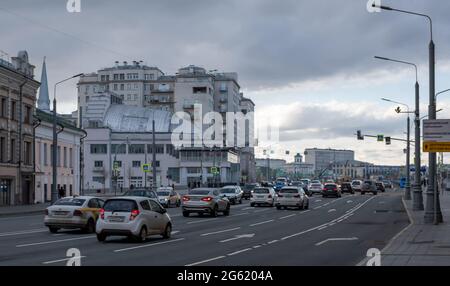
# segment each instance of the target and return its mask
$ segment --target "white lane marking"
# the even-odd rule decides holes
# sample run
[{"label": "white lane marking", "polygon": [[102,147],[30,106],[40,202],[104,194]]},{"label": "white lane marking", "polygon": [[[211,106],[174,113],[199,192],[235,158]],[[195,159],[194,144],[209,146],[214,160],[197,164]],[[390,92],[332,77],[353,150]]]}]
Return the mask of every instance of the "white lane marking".
[{"label": "white lane marking", "polygon": [[268,243],[268,244],[272,244],[277,242],[280,240],[273,240],[269,242]]},{"label": "white lane marking", "polygon": [[251,250],[251,248],[245,248],[247,249],[243,249],[229,254],[227,255],[230,256],[237,255],[237,254]]},{"label": "white lane marking", "polygon": [[326,243],[330,241],[349,241],[358,240],[358,238],[356,237],[353,237],[349,238],[330,238],[323,241],[319,242],[314,245],[319,246]]},{"label": "white lane marking", "polygon": [[254,211],[254,213],[257,213],[266,211],[270,210],[267,208],[265,209],[263,209]]},{"label": "white lane marking", "polygon": [[313,202],[321,202],[323,200],[320,199],[318,199]]},{"label": "white lane marking", "polygon": [[50,261],[43,262],[42,264],[51,264],[60,262],[67,261],[71,259],[79,259],[87,257],[85,256],[76,256],[74,257],[70,257],[62,259]]},{"label": "white lane marking", "polygon": [[269,220],[261,222],[256,223],[249,225],[250,227],[257,226],[263,224],[269,223],[275,221],[272,219],[270,220]]},{"label": "white lane marking", "polygon": [[126,251],[143,248],[150,247],[158,245],[166,244],[181,241],[186,239],[184,238],[179,238],[173,240],[165,241],[154,243],[146,244],[138,246],[126,248],[114,250],[114,252],[121,252]]},{"label": "white lane marking", "polygon": [[291,217],[296,216],[296,214],[292,214],[290,215],[284,216],[279,218],[281,221],[281,219],[285,219]]},{"label": "white lane marking", "polygon": [[176,231],[171,231],[172,236],[173,235],[178,233],[181,231],[174,230]]},{"label": "white lane marking", "polygon": [[347,203],[352,203],[353,201],[352,200],[348,200]]},{"label": "white lane marking", "polygon": [[318,206],[313,209],[318,209],[322,207],[323,206]]},{"label": "white lane marking", "polygon": [[248,210],[256,208],[254,207],[246,207],[241,210]]},{"label": "white lane marking", "polygon": [[252,248],[256,249],[262,247],[261,245],[252,246],[254,247]]},{"label": "white lane marking", "polygon": [[235,237],[219,241],[222,243],[232,241],[243,238],[250,238],[254,237],[255,234],[254,233],[252,234],[248,234],[236,235]]},{"label": "white lane marking", "polygon": [[327,212],[329,213],[332,212],[336,212],[336,209],[331,209]]},{"label": "white lane marking", "polygon": [[328,226],[332,226],[336,224],[335,222],[331,222],[333,223],[329,223]]},{"label": "white lane marking", "polygon": [[205,263],[216,260],[225,258],[225,256],[219,256],[217,257],[216,257],[205,260],[193,263],[185,265],[186,266],[193,266]]},{"label": "white lane marking", "polygon": [[86,237],[73,238],[58,240],[48,241],[33,243],[26,244],[16,245],[17,248],[25,247],[38,245],[42,245],[56,243],[64,242],[69,241],[81,240],[86,239],[94,238],[97,236],[84,236]]},{"label": "white lane marking", "polygon": [[186,224],[194,224],[206,222],[210,221],[214,221],[218,219],[216,218],[212,218],[210,219],[198,220],[189,222]]},{"label": "white lane marking", "polygon": [[231,215],[232,217],[246,215],[250,213],[246,212],[244,213],[243,213]]},{"label": "white lane marking", "polygon": [[39,228],[41,229],[35,229],[19,231],[11,232],[0,233],[0,237],[10,236],[26,234],[29,234],[43,232],[47,232],[48,230],[49,229],[45,229]]},{"label": "white lane marking", "polygon": [[226,232],[228,232],[240,229],[240,227],[236,227],[236,228],[229,229],[213,232],[201,234],[200,236],[207,236],[211,235],[218,234]]},{"label": "white lane marking", "polygon": [[316,230],[320,230],[319,231],[327,228],[329,226],[324,226],[319,228]]}]

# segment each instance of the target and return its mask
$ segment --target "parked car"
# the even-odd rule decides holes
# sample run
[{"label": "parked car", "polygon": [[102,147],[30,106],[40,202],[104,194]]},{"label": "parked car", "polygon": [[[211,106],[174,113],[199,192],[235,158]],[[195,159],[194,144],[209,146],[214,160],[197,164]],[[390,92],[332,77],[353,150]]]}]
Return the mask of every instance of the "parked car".
[{"label": "parked car", "polygon": [[378,190],[377,189],[375,182],[372,180],[365,180],[362,185],[361,194],[363,195],[368,192],[370,192],[374,194],[372,195],[377,195]]},{"label": "parked car", "polygon": [[160,204],[167,208],[171,206],[179,207],[181,204],[181,199],[180,195],[176,192],[174,191],[172,187],[159,187],[157,191],[158,201],[159,199]]},{"label": "parked car", "polygon": [[361,192],[362,186],[363,186],[363,182],[360,180],[353,180],[351,184],[352,188],[355,192]]},{"label": "parked car", "polygon": [[392,189],[393,187],[393,186],[392,182],[388,180],[384,180],[383,183],[386,189],[387,188]]},{"label": "parked car", "polygon": [[338,185],[334,183],[328,183],[324,185],[322,192],[322,197],[328,197],[330,196],[341,197],[342,195]]},{"label": "parked car", "polygon": [[221,194],[228,198],[228,199],[232,205],[233,203],[233,205],[237,203],[242,204],[242,200],[243,192],[240,186],[226,186],[220,189]]},{"label": "parked car", "polygon": [[303,189],[294,187],[283,187],[278,193],[276,197],[275,205],[278,210],[282,209],[286,209],[292,207],[302,209],[309,209],[309,199]]},{"label": "parked car", "polygon": [[342,182],[340,186],[341,192],[343,193],[347,193],[354,194],[355,192],[353,188],[351,183],[349,182]]},{"label": "parked car", "polygon": [[197,213],[201,215],[206,213],[212,215],[210,216],[217,217],[218,212],[222,212],[227,217],[230,213],[230,202],[226,195],[222,194],[218,189],[206,188],[199,188],[191,190],[187,195],[182,196],[182,206],[183,216],[188,217],[192,213]]},{"label": "parked car", "polygon": [[251,197],[252,191],[256,188],[260,186],[258,183],[253,183],[255,184],[246,184],[243,189],[243,193],[242,198],[245,199],[250,199]]},{"label": "parked car", "polygon": [[81,229],[86,232],[90,233],[95,232],[95,227],[101,208],[103,207],[104,201],[99,198],[88,196],[70,196],[58,200],[52,205],[46,208],[45,212],[44,223],[51,233],[55,233],[62,229]]},{"label": "parked car", "polygon": [[142,197],[120,197],[108,199],[105,203],[100,213],[100,217],[97,222],[96,231],[98,241],[105,241],[107,237],[112,235],[117,236],[127,236],[141,242],[145,240],[150,235],[161,235],[165,238],[170,238],[172,230],[172,222],[167,212],[156,200],[141,196]]},{"label": "parked car", "polygon": [[323,185],[320,183],[311,183],[311,184],[308,188],[308,189],[311,194],[312,195],[318,193],[316,194],[321,194],[323,189]]},{"label": "parked car", "polygon": [[262,205],[267,205],[272,207],[274,206],[276,193],[273,188],[265,187],[258,187],[253,190],[250,200],[250,204],[252,207]]},{"label": "parked car", "polygon": [[376,187],[376,188],[378,191],[385,192],[385,186],[383,182],[377,182],[375,183]]},{"label": "parked car", "polygon": [[158,196],[156,192],[148,188],[134,188],[136,189],[129,190],[124,193],[123,196],[144,197],[155,199],[158,199]]}]

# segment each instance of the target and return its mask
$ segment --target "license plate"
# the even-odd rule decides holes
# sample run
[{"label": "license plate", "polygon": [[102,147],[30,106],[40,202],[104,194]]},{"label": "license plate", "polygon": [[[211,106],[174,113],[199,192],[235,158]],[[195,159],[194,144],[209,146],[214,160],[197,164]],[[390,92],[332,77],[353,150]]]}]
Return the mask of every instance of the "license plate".
[{"label": "license plate", "polygon": [[265,197],[263,196],[257,196],[257,198],[262,199]]},{"label": "license plate", "polygon": [[122,222],[124,221],[124,217],[109,217],[109,221],[112,222]]},{"label": "license plate", "polygon": [[55,211],[54,210],[53,215],[62,216],[66,215],[69,213],[66,211]]}]

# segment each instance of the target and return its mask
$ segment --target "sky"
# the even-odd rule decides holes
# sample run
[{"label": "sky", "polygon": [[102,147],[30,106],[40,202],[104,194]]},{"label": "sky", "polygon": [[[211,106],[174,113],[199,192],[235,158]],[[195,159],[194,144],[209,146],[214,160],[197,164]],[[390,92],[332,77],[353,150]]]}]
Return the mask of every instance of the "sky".
[{"label": "sky", "polygon": [[[142,61],[148,65],[158,67],[167,74],[173,74],[181,67],[193,64],[222,72],[238,72],[242,92],[256,103],[256,126],[269,122],[277,124],[280,131],[280,140],[271,156],[292,161],[294,153],[303,153],[305,148],[334,148],[355,150],[356,159],[386,165],[404,164],[405,159],[403,153],[404,143],[394,142],[389,147],[372,139],[356,141],[355,130],[362,130],[363,134],[381,134],[405,139],[406,115],[393,112],[397,105],[382,101],[382,97],[403,102],[414,108],[414,70],[410,66],[374,60],[375,55],[413,62],[418,65],[421,97],[421,115],[425,115],[428,107],[428,58],[429,26],[425,18],[386,11],[380,12],[368,12],[368,0],[223,0],[219,1],[203,0],[81,0],[81,13],[68,13],[65,0],[0,0],[0,50],[14,57],[19,50],[27,49],[31,61],[36,67],[36,79],[40,79],[43,56],[46,56],[47,72],[50,88],[56,82],[73,74],[94,72],[102,68],[112,66],[115,61]],[[450,17],[450,0],[381,0],[381,4],[427,14],[433,19],[436,48],[436,91],[450,88]],[[58,87],[58,111],[67,113],[76,109],[76,81],[70,81]],[[441,95],[438,101],[439,118],[450,118],[450,93]],[[263,156],[261,147],[257,149],[257,156]]]}]

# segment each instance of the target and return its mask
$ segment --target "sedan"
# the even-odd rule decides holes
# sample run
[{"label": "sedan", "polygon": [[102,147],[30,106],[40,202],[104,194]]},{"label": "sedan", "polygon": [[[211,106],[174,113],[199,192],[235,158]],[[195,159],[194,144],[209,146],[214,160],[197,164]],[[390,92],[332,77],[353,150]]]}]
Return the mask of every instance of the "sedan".
[{"label": "sedan", "polygon": [[308,188],[309,191],[311,195],[315,194],[316,193],[320,194],[321,192],[322,194],[323,186],[321,183],[311,183],[311,184]]},{"label": "sedan", "polygon": [[283,187],[278,193],[276,199],[275,205],[278,210],[293,207],[300,209],[309,209],[309,199],[303,189],[294,187]]},{"label": "sedan", "polygon": [[253,190],[250,200],[250,205],[251,207],[263,205],[267,205],[271,207],[275,206],[274,205],[276,193],[273,188],[265,187],[258,187]]},{"label": "sedan", "polygon": [[329,184],[325,184],[322,192],[322,196],[325,197],[333,196],[337,197],[341,197],[341,190],[340,190],[338,185],[333,183],[327,183]]},{"label": "sedan", "polygon": [[182,196],[182,211],[184,217],[188,217],[192,213],[197,213],[200,215],[209,214],[213,217],[217,216],[218,212],[222,212],[227,217],[230,213],[230,202],[226,195],[221,194],[220,190],[208,188],[198,188],[192,190],[186,195]]},{"label": "sedan", "polygon": [[349,193],[354,194],[355,192],[352,187],[352,186],[350,182],[345,182],[341,183],[341,192],[344,193]]},{"label": "sedan", "polygon": [[137,189],[132,189],[124,193],[123,196],[147,197],[148,198],[157,199],[158,197],[156,192],[148,188],[135,188]]},{"label": "sedan", "polygon": [[376,182],[375,184],[378,191],[385,192],[386,189],[384,183],[382,182]]},{"label": "sedan", "polygon": [[45,212],[44,224],[48,227],[50,232],[55,233],[62,228],[75,229],[79,228],[90,233],[94,232],[96,224],[100,211],[103,206],[104,201],[96,197],[84,196],[73,196],[59,199],[51,206],[46,209]]},{"label": "sedan", "polygon": [[226,186],[222,188],[221,188],[220,192],[226,197],[228,198],[228,199],[233,205],[237,203],[242,204],[243,193],[242,189],[238,186]]},{"label": "sedan", "polygon": [[171,206],[179,207],[181,204],[181,196],[170,187],[160,187],[162,188],[158,188],[157,193],[158,199],[161,204],[162,205],[167,208]]}]

